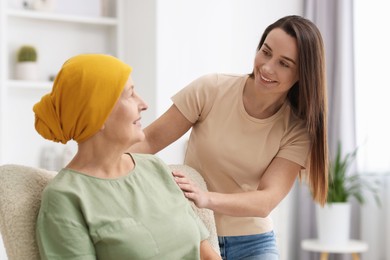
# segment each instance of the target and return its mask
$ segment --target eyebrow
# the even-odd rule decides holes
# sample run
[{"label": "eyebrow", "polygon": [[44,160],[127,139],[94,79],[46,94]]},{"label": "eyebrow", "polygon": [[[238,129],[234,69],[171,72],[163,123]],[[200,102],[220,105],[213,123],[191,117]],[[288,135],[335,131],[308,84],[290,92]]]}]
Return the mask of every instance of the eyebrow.
[{"label": "eyebrow", "polygon": [[[292,59],[288,57],[284,56],[281,57],[291,62],[296,65],[296,62]],[[264,43],[265,46],[272,51],[272,48],[266,43]]]}]

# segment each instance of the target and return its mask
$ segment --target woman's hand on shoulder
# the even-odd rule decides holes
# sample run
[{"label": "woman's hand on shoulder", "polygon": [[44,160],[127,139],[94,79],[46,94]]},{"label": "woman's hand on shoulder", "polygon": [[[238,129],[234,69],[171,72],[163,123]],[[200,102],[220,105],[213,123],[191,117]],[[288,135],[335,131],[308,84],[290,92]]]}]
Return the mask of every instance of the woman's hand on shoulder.
[{"label": "woman's hand on shoulder", "polygon": [[172,173],[176,182],[180,188],[183,192],[186,198],[190,200],[195,203],[195,205],[199,208],[207,208],[209,200],[207,191],[204,191],[188,178],[187,178],[185,174],[179,171],[173,171]]}]

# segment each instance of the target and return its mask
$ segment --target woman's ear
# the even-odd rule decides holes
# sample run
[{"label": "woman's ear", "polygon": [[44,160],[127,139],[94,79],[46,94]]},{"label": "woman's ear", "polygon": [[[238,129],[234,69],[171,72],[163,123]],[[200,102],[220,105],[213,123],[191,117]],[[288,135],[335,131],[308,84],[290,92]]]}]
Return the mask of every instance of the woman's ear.
[{"label": "woman's ear", "polygon": [[104,123],[100,129],[100,131],[103,131],[105,129],[105,125]]}]

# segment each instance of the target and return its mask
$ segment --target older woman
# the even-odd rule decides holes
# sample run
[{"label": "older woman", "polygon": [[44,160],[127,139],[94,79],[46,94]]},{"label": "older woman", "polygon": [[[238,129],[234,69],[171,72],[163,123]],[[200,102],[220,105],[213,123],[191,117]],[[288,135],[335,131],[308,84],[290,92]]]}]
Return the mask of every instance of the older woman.
[{"label": "older woman", "polygon": [[34,106],[36,130],[45,138],[57,142],[66,143],[73,138],[78,144],[78,151],[71,161],[44,190],[36,228],[39,248],[42,259],[193,259],[220,259],[207,242],[208,231],[200,220],[194,213],[189,203],[175,182],[169,168],[155,156],[125,153],[127,148],[145,138],[140,122],[142,110],[147,109],[147,105],[136,93],[131,76],[131,67],[111,56],[88,54],[76,56],[66,61],[57,76],[51,93],[42,97],[41,101]]}]

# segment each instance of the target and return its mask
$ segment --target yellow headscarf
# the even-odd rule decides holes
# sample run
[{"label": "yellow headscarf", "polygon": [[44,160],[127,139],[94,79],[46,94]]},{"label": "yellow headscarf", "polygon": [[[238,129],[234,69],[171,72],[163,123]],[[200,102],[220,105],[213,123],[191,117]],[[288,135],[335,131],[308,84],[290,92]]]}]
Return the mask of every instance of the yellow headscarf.
[{"label": "yellow headscarf", "polygon": [[55,79],[52,92],[42,97],[41,101],[34,105],[33,110],[35,114],[35,128],[40,135],[47,139],[65,144],[72,139],[80,143],[93,135],[99,131],[103,125],[118,99],[131,72],[132,68],[118,59],[109,55],[97,54],[83,54],[71,58],[65,62]]}]

